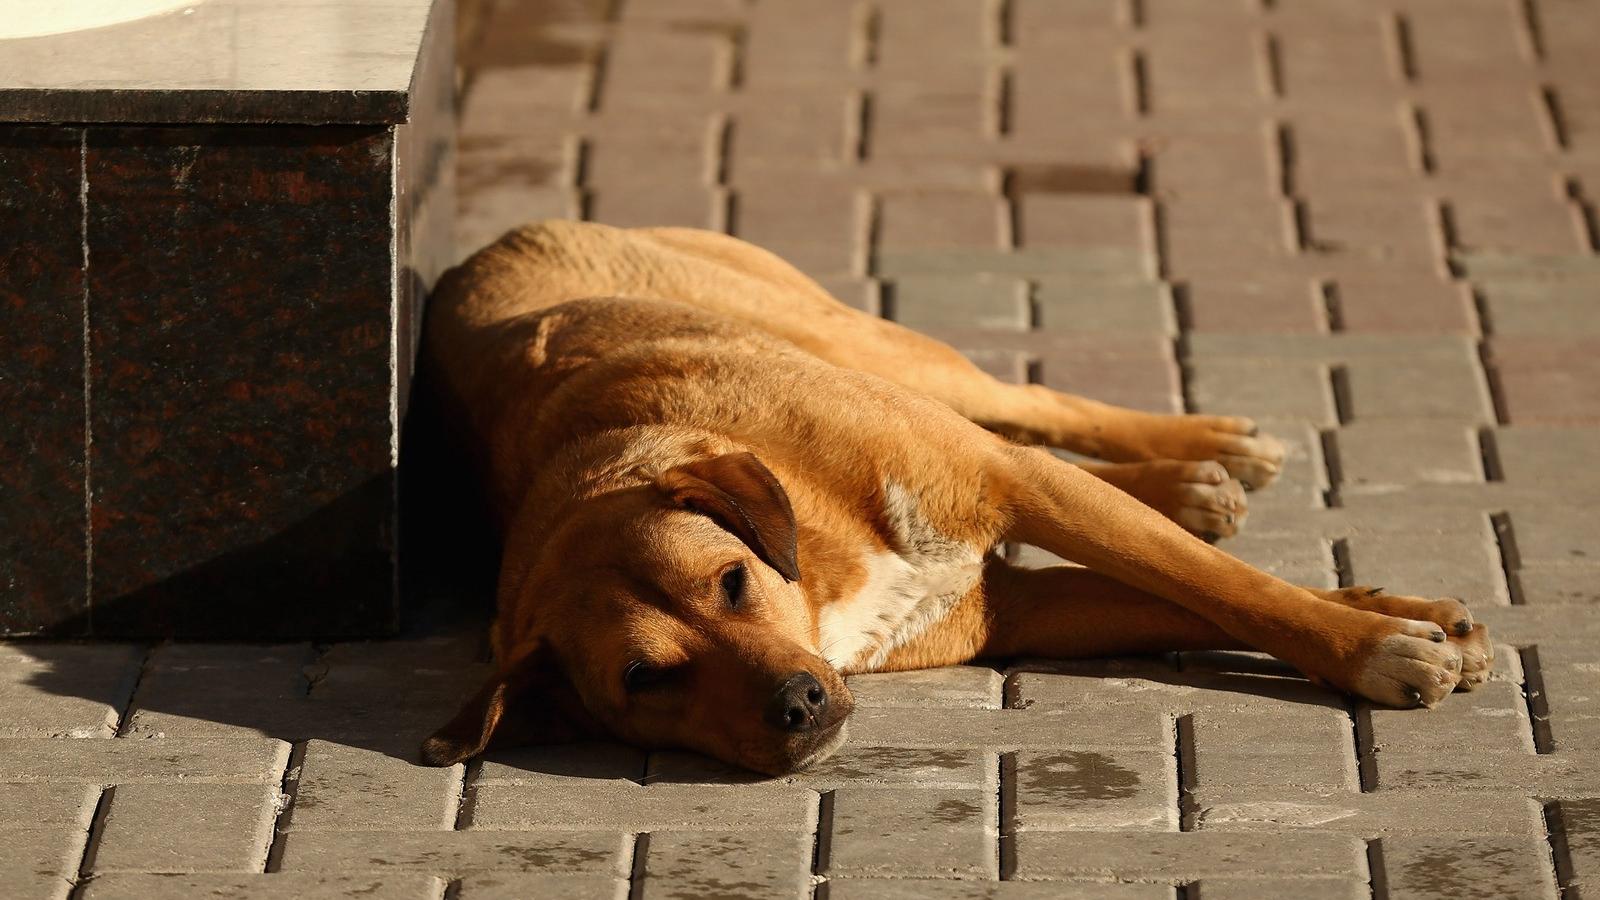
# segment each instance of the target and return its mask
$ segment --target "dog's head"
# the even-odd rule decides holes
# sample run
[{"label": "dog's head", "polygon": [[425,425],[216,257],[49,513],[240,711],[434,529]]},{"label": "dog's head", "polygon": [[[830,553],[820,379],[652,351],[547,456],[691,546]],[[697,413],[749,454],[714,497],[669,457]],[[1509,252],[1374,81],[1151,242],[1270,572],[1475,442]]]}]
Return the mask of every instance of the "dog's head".
[{"label": "dog's head", "polygon": [[816,651],[813,615],[798,583],[797,524],[787,494],[772,473],[751,453],[731,453],[671,468],[646,485],[615,491],[577,503],[531,561],[508,568],[501,586],[501,613],[496,628],[497,672],[448,724],[423,743],[423,759],[437,766],[462,761],[495,744],[552,742],[607,735],[648,748],[688,748],[758,771],[779,774],[800,769],[838,748],[852,701],[840,675]]}]

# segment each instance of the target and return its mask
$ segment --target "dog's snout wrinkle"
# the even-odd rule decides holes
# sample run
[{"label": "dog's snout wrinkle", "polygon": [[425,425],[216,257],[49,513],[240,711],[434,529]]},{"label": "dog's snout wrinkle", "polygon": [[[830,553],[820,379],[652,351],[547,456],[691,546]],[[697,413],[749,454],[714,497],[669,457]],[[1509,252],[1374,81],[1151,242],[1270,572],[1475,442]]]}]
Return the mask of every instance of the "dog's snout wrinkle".
[{"label": "dog's snout wrinkle", "polygon": [[767,708],[765,717],[769,725],[786,732],[804,732],[816,728],[820,722],[828,704],[827,692],[815,676],[808,672],[801,672],[790,677],[775,693]]}]

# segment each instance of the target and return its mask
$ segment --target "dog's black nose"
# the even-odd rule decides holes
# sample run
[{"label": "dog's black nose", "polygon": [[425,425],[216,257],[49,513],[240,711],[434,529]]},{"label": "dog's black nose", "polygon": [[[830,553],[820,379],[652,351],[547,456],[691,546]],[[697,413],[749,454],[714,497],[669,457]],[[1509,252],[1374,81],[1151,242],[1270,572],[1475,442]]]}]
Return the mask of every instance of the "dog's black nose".
[{"label": "dog's black nose", "polygon": [[768,706],[766,716],[767,722],[780,730],[790,732],[802,732],[816,727],[828,701],[827,694],[820,682],[807,671],[791,676],[777,691]]}]

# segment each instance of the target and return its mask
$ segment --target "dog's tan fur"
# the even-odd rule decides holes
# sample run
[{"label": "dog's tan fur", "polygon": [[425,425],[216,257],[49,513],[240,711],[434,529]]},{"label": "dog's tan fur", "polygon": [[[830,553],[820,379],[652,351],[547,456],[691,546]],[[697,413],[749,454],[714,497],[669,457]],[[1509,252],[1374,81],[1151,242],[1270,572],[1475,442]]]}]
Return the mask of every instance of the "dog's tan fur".
[{"label": "dog's tan fur", "polygon": [[[1283,448],[1241,418],[1143,415],[1032,386],[1002,385],[941,343],[845,307],[780,259],[730,237],[686,229],[623,229],[554,221],[516,230],[445,276],[432,300],[425,349],[442,398],[476,457],[506,543],[494,637],[498,673],[423,750],[430,762],[451,763],[484,749],[493,734],[541,741],[603,731],[647,746],[685,746],[768,772],[787,771],[820,757],[839,743],[851,702],[839,673],[938,666],[990,655],[1078,656],[1194,648],[1254,647],[1291,662],[1312,678],[1388,705],[1431,704],[1482,681],[1492,658],[1487,635],[1458,601],[1298,588],[1249,567],[1189,533],[1229,534],[1243,517],[1242,482],[1262,487],[1278,472]],[[791,734],[762,721],[773,691],[798,672],[814,676],[830,698],[807,729]],[[1024,571],[989,553],[1003,540],[1033,544],[1086,566]],[[747,598],[734,609],[717,585],[732,566],[748,572]],[[625,690],[623,672],[640,659],[667,675],[647,688]],[[1079,468],[1017,441],[1066,448],[1113,463]]]}]

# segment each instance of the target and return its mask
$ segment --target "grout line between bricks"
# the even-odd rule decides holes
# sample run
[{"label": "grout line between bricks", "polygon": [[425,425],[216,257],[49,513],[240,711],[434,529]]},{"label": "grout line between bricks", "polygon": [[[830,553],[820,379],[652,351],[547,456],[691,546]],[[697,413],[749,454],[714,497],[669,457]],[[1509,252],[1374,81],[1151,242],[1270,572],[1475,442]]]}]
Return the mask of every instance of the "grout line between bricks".
[{"label": "grout line between bricks", "polygon": [[452,830],[463,831],[471,825],[474,817],[477,797],[477,781],[482,769],[482,758],[475,758],[466,764],[457,798],[457,807]]},{"label": "grout line between bricks", "polygon": [[1016,751],[998,753],[996,764],[997,769],[996,836],[997,869],[999,881],[1013,880],[1015,876],[1015,845],[1014,810],[1008,797],[1007,784],[1012,785],[1014,795],[1016,774]]},{"label": "grout line between bricks", "polygon": [[113,737],[124,737],[144,679],[152,663],[153,656],[156,645],[146,645],[139,667],[122,708],[118,712],[117,719],[113,727]]},{"label": "grout line between bricks", "polygon": [[1172,729],[1172,745],[1174,749],[1174,768],[1177,788],[1176,794],[1178,829],[1181,833],[1195,831],[1195,809],[1190,785],[1195,754],[1192,713],[1174,717]]},{"label": "grout line between bricks", "polygon": [[1130,58],[1132,97],[1135,116],[1144,117],[1149,114],[1151,107],[1149,97],[1149,85],[1147,61],[1143,51],[1137,49],[1132,52]]},{"label": "grout line between bricks", "polygon": [[867,4],[859,23],[859,54],[855,62],[860,68],[873,69],[878,61],[879,43],[882,25],[881,10],[874,4]]},{"label": "grout line between bricks", "polygon": [[629,870],[629,885],[628,900],[642,900],[645,887],[645,870],[648,853],[650,832],[636,834],[633,846]]},{"label": "grout line between bricks", "polygon": [[1371,897],[1375,900],[1387,900],[1389,893],[1388,888],[1386,867],[1382,839],[1368,839],[1366,843],[1366,853],[1369,870]]},{"label": "grout line between bricks", "polygon": [[1559,97],[1553,86],[1546,84],[1540,89],[1541,108],[1544,113],[1544,122],[1548,130],[1548,135],[1557,151],[1567,150],[1569,139],[1567,125]]},{"label": "grout line between bricks", "polygon": [[297,741],[293,745],[281,779],[280,790],[280,807],[274,820],[272,835],[262,867],[262,873],[273,873],[279,871],[284,848],[284,841],[297,797],[308,741]]},{"label": "grout line between bricks", "polygon": [[1418,76],[1414,46],[1409,19],[1403,13],[1395,12],[1388,19],[1388,31],[1392,44],[1394,61],[1398,76],[1405,82],[1415,82]]},{"label": "grout line between bricks", "polygon": [[77,874],[73,880],[74,884],[69,894],[70,900],[80,900],[93,877],[92,870],[111,805],[114,800],[116,785],[103,787],[92,816]]},{"label": "grout line between bricks", "polygon": [[463,884],[463,880],[459,878],[454,878],[449,880],[440,896],[440,900],[458,900]]},{"label": "grout line between bricks", "polygon": [[1509,514],[1504,511],[1489,514],[1489,524],[1494,537],[1502,575],[1506,585],[1508,602],[1513,605],[1524,605],[1520,583],[1520,556],[1517,549],[1513,527]]},{"label": "grout line between bricks", "polygon": [[1261,58],[1264,77],[1263,81],[1269,98],[1281,98],[1284,94],[1283,70],[1281,46],[1277,36],[1269,32],[1262,34],[1261,47]]},{"label": "grout line between bricks", "polygon": [[1549,849],[1557,887],[1558,897],[1567,900],[1576,896],[1576,875],[1572,861],[1564,814],[1559,800],[1543,801],[1542,809]]},{"label": "grout line between bricks", "polygon": [[1536,753],[1543,755],[1553,753],[1553,739],[1549,722],[1550,715],[1543,681],[1541,664],[1537,645],[1528,645],[1517,649],[1523,672],[1523,695],[1527,708],[1532,738]]},{"label": "grout line between bricks", "polygon": [[1583,232],[1582,236],[1591,253],[1600,253],[1600,218],[1597,214],[1595,204],[1586,195],[1578,179],[1569,177],[1565,181],[1565,189],[1568,201],[1574,208],[1574,214],[1577,219],[1577,225]]},{"label": "grout line between bricks", "polygon": [[827,894],[827,873],[831,860],[831,843],[834,819],[835,790],[819,791],[811,870],[815,879],[819,879],[815,889],[815,897],[825,900]]},{"label": "grout line between bricks", "polygon": [[1333,540],[1330,546],[1332,559],[1338,587],[1342,589],[1354,586],[1353,572],[1347,538],[1340,537]]},{"label": "grout line between bricks", "polygon": [[1408,104],[1406,120],[1409,130],[1415,155],[1414,163],[1425,176],[1433,174],[1436,167],[1432,144],[1432,136],[1427,116],[1424,110],[1414,104]]},{"label": "grout line between bricks", "polygon": [[[1324,508],[1342,508],[1342,465],[1337,442],[1337,429],[1325,429],[1319,430],[1319,440],[1327,486],[1322,493]],[[1344,537],[1333,541],[1333,551],[1336,569],[1341,565],[1348,569],[1348,547]]]},{"label": "grout line between bricks", "polygon": [[1377,789],[1376,761],[1370,712],[1370,708],[1365,702],[1352,699],[1349,703],[1348,711],[1352,727],[1352,744],[1357,765],[1358,788],[1361,793],[1371,793]]},{"label": "grout line between bricks", "polygon": [[1322,300],[1322,311],[1324,315],[1324,324],[1330,334],[1337,334],[1345,331],[1345,321],[1342,298],[1338,284],[1331,280],[1324,279],[1317,282],[1317,288]]},{"label": "grout line between bricks", "polygon": [[1336,364],[1329,367],[1328,375],[1337,423],[1341,426],[1351,423],[1355,419],[1350,386],[1348,368],[1343,364]]},{"label": "grout line between bricks", "polygon": [[1542,25],[1534,0],[1520,0],[1519,32],[1526,44],[1527,51],[1535,61],[1543,61],[1545,54]]},{"label": "grout line between bricks", "polygon": [[[1488,427],[1481,427],[1477,433],[1480,460],[1484,482],[1504,482],[1503,468],[1500,459],[1495,429]],[[1504,550],[1502,546],[1502,563],[1504,563]],[[1509,531],[1509,519],[1506,524]]]}]

